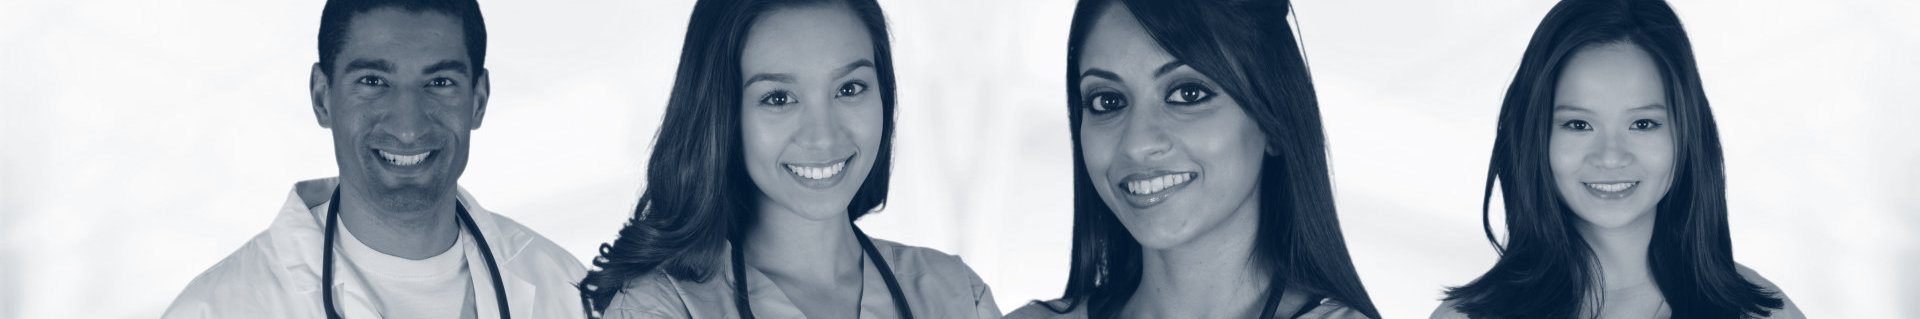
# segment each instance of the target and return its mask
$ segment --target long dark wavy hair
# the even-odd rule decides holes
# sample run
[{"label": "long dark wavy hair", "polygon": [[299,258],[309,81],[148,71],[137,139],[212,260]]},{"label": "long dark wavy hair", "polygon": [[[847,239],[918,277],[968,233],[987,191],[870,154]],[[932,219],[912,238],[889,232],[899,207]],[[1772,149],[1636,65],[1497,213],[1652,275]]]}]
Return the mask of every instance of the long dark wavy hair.
[{"label": "long dark wavy hair", "polygon": [[[1493,267],[1472,283],[1448,290],[1446,300],[1458,302],[1454,309],[1475,318],[1572,318],[1603,303],[1594,253],[1575,228],[1578,218],[1558,194],[1547,158],[1555,89],[1565,61],[1577,51],[1597,45],[1630,43],[1646,51],[1652,58],[1664,83],[1676,147],[1672,187],[1657,204],[1654,230],[1647,256],[1654,281],[1666,298],[1674,318],[1734,318],[1749,314],[1765,316],[1782,306],[1782,301],[1739,275],[1733,260],[1727,220],[1723,158],[1717,131],[1686,34],[1672,9],[1660,0],[1563,0],[1551,9],[1534,33],[1503,102],[1483,198],[1483,229],[1501,257]],[[1497,179],[1503,195],[1508,238],[1504,248],[1495,238],[1489,219],[1492,190]]]},{"label": "long dark wavy hair", "polygon": [[894,126],[895,84],[888,34],[880,7],[874,0],[700,0],[695,4],[665,115],[649,160],[645,189],[634,212],[613,242],[601,245],[592,269],[578,286],[590,317],[604,310],[628,281],[658,269],[679,280],[705,281],[722,268],[723,243],[737,239],[755,223],[758,189],[747,174],[743,162],[740,109],[742,101],[741,55],[748,32],[759,17],[777,9],[814,5],[842,5],[859,18],[872,38],[874,64],[883,108],[883,129],[875,165],[847,207],[849,222],[881,208],[887,196]]},{"label": "long dark wavy hair", "polygon": [[1071,271],[1063,298],[1069,303],[1065,309],[1051,309],[1062,314],[1085,305],[1091,318],[1113,318],[1137,289],[1142,275],[1142,247],[1122,225],[1096,191],[1088,173],[1081,148],[1082,100],[1078,79],[1082,47],[1095,22],[1109,5],[1125,5],[1160,47],[1199,72],[1216,80],[1227,95],[1234,97],[1267,138],[1272,152],[1263,158],[1259,174],[1259,217],[1252,259],[1256,266],[1270,271],[1269,298],[1278,298],[1287,286],[1338,300],[1370,317],[1379,317],[1352,265],[1338,223],[1331,189],[1324,135],[1311,77],[1286,18],[1290,7],[1287,1],[1204,0],[1190,1],[1122,0],[1087,0],[1078,2],[1071,24],[1067,54],[1067,98],[1074,157],[1074,215]]}]

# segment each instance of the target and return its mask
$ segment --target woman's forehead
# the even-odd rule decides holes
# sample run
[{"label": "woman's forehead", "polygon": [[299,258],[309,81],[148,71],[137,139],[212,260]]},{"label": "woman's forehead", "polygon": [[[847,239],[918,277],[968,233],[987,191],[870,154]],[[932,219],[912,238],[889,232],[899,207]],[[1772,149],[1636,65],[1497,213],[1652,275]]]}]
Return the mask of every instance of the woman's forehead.
[{"label": "woman's forehead", "polygon": [[755,22],[748,32],[741,55],[743,70],[758,70],[764,72],[793,73],[819,73],[855,61],[873,59],[872,38],[860,19],[844,6],[809,6],[803,7],[780,9],[768,12]]},{"label": "woman's forehead", "polygon": [[1592,45],[1577,50],[1570,55],[1560,74],[1555,91],[1555,107],[1566,106],[1594,111],[1619,112],[1651,105],[1664,105],[1666,101],[1665,85],[1652,57],[1639,46],[1626,42]]},{"label": "woman's forehead", "polygon": [[1124,4],[1115,3],[1107,6],[1096,19],[1080,51],[1080,72],[1093,68],[1098,68],[1119,74],[1123,77],[1148,77],[1157,68],[1176,59],[1158,44],[1137,20]]}]

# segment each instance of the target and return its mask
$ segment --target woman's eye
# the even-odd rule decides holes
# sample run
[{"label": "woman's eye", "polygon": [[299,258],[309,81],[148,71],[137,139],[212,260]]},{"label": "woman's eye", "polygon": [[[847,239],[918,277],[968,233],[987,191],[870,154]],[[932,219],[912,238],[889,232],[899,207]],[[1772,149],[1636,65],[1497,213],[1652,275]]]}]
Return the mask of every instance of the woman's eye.
[{"label": "woman's eye", "polygon": [[1652,120],[1642,119],[1631,123],[1630,128],[1634,130],[1652,130],[1663,125]]},{"label": "woman's eye", "polygon": [[1166,98],[1167,103],[1179,105],[1192,104],[1203,102],[1210,99],[1213,95],[1213,92],[1204,86],[1199,84],[1184,84],[1175,87],[1171,90]]},{"label": "woman's eye", "polygon": [[363,85],[374,86],[386,86],[387,84],[386,80],[382,78],[375,76],[364,76],[357,79],[356,78],[356,82]]},{"label": "woman's eye", "polygon": [[1128,103],[1125,98],[1116,93],[1106,92],[1093,94],[1087,100],[1087,108],[1096,114],[1116,111],[1127,107]]},{"label": "woman's eye", "polygon": [[789,93],[785,91],[776,91],[767,94],[760,99],[759,103],[763,105],[774,106],[783,106],[788,104],[797,103],[796,99]]},{"label": "woman's eye", "polygon": [[837,92],[837,97],[846,97],[858,95],[865,92],[868,88],[866,84],[855,82],[850,82],[841,86]]},{"label": "woman's eye", "polygon": [[449,87],[455,85],[453,80],[446,78],[437,78],[428,82],[428,86],[433,87]]},{"label": "woman's eye", "polygon": [[1581,120],[1570,120],[1566,121],[1559,125],[1564,128],[1577,131],[1587,131],[1592,130],[1591,126],[1588,122]]}]

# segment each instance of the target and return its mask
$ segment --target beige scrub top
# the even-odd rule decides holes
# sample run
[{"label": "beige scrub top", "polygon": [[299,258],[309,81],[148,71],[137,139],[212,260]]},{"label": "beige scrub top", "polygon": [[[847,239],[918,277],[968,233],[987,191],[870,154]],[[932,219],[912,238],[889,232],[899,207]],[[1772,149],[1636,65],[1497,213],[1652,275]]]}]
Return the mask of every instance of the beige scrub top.
[{"label": "beige scrub top", "polygon": [[[909,246],[873,238],[872,243],[893,272],[915,318],[1002,318],[988,287],[959,257],[926,248]],[[731,254],[721,254],[718,265],[730,268],[716,272],[704,283],[672,277],[657,269],[644,276],[632,279],[613,299],[604,313],[604,318],[741,318],[734,303],[734,277],[730,270]],[[747,265],[746,278],[751,309],[757,318],[805,318],[803,314],[780,288],[758,269]],[[871,259],[864,259],[864,285],[861,290],[859,318],[900,318],[887,286]],[[730,248],[723,244],[722,251]]]}]

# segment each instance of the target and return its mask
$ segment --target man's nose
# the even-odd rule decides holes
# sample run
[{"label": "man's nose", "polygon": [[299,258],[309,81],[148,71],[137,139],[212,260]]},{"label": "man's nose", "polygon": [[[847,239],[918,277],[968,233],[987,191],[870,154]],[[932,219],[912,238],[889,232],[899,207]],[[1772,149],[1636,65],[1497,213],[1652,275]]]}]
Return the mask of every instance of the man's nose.
[{"label": "man's nose", "polygon": [[389,104],[380,124],[381,128],[398,139],[402,144],[412,144],[421,142],[425,138],[429,138],[435,124],[430,113],[435,102],[429,94],[412,89],[399,89],[394,96],[394,100]]}]

